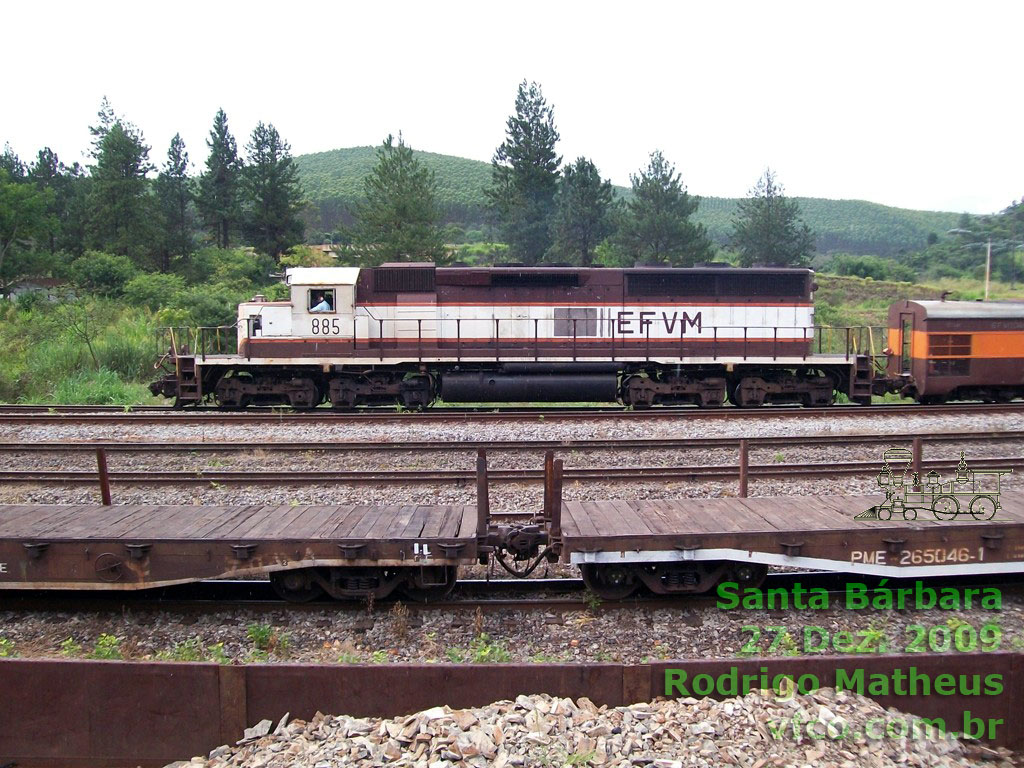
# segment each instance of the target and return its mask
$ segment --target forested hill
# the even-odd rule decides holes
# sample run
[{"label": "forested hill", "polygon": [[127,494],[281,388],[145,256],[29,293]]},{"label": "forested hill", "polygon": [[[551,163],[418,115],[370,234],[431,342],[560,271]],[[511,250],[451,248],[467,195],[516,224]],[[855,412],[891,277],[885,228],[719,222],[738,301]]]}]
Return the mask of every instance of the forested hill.
[{"label": "forested hill", "polygon": [[[925,247],[929,233],[942,234],[958,225],[959,213],[907,210],[858,200],[832,200],[817,198],[794,198],[799,202],[805,220],[816,233],[818,252],[841,251],[860,254],[891,255],[903,249],[916,250]],[[331,232],[346,218],[345,212],[362,194],[362,180],[374,168],[376,147],[356,147],[298,156],[296,160],[306,195],[313,202],[316,213],[308,223],[314,229]],[[469,228],[479,226],[483,219],[484,190],[490,182],[490,163],[451,156],[417,151],[416,156],[436,174],[440,200],[446,211],[446,219]],[[724,242],[730,230],[730,221],[737,199],[704,197],[694,218],[704,224],[717,242]],[[628,198],[629,189],[616,187],[617,194]]]}]

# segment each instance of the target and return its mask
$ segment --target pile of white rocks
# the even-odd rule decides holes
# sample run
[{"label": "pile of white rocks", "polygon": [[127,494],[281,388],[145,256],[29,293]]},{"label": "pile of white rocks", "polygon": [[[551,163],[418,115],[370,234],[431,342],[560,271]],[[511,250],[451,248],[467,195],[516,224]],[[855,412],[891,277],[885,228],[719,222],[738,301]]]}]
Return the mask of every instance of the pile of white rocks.
[{"label": "pile of white rocks", "polygon": [[781,700],[769,690],[723,700],[685,698],[619,707],[597,706],[584,697],[576,701],[544,695],[525,696],[479,708],[454,710],[444,706],[389,720],[317,714],[310,722],[285,718],[275,727],[267,720],[250,729],[235,747],[221,746],[206,757],[173,766],[202,765],[211,768],[246,768],[364,766],[405,766],[411,768],[473,768],[517,766],[601,766],[608,768],[707,766],[850,768],[880,768],[888,766],[1011,766],[1012,753],[929,733],[916,717],[885,709],[869,698],[828,689]]}]

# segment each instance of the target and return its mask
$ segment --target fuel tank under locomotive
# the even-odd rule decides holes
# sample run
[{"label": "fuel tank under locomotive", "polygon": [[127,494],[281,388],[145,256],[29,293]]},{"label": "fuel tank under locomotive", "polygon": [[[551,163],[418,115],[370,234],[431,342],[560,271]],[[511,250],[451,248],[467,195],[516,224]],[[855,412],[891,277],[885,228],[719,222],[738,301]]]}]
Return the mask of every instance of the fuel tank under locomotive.
[{"label": "fuel tank under locomotive", "polygon": [[447,402],[616,402],[618,395],[618,367],[614,364],[592,363],[577,363],[570,368],[563,365],[533,364],[507,364],[498,370],[451,371],[441,377],[440,397]]}]

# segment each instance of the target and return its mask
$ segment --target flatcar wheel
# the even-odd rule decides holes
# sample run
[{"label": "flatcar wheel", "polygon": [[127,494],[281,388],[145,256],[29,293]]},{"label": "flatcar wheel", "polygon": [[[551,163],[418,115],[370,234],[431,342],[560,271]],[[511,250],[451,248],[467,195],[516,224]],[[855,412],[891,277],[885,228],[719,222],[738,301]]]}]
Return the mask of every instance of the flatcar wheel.
[{"label": "flatcar wheel", "polygon": [[283,599],[290,602],[302,603],[311,601],[321,596],[324,592],[323,588],[314,580],[306,569],[295,569],[285,571],[271,572],[270,577],[270,582],[276,594]]},{"label": "flatcar wheel", "polygon": [[755,588],[761,585],[767,576],[769,566],[756,563],[734,563],[728,574],[729,580],[734,581],[744,588]]},{"label": "flatcar wheel", "polygon": [[588,589],[603,599],[610,600],[621,600],[629,596],[638,588],[639,584],[630,569],[617,565],[600,565],[589,564],[581,566],[582,579]]},{"label": "flatcar wheel", "polygon": [[402,592],[411,600],[418,602],[430,602],[442,600],[451,593],[456,583],[457,575],[457,567],[444,567],[444,582],[436,584],[424,584],[418,576],[412,578],[402,586]]}]

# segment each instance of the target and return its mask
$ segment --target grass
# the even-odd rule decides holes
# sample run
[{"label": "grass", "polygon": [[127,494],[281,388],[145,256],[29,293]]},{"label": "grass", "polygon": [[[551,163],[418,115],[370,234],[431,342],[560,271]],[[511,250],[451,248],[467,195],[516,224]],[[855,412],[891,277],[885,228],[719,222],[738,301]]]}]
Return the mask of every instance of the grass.
[{"label": "grass", "polygon": [[250,660],[260,662],[268,660],[271,654],[275,655],[280,658],[287,658],[290,654],[290,637],[284,633],[280,633],[271,625],[264,623],[253,623],[248,625],[246,634],[253,647],[249,656]]},{"label": "grass", "polygon": [[120,646],[120,638],[102,632],[97,640],[93,651],[89,654],[89,658],[105,660],[118,660],[123,658]]},{"label": "grass", "polygon": [[0,301],[0,348],[4,362],[0,367],[0,402],[133,405],[160,402],[150,394],[146,385],[154,378],[153,364],[156,360],[155,322],[148,312],[97,300],[81,305],[41,304],[22,309],[14,302]]},{"label": "grass", "polygon": [[81,656],[83,647],[70,636],[60,643],[60,654],[65,657],[72,658]]},{"label": "grass", "polygon": [[198,636],[194,636],[184,641],[176,642],[170,649],[158,652],[154,658],[161,661],[188,662],[202,662],[209,661],[223,665],[231,663],[231,659],[227,656],[222,642],[207,646],[202,642]]},{"label": "grass", "polygon": [[[125,381],[114,372],[107,369],[96,371],[83,370],[57,382],[47,397],[40,402],[64,404],[131,405],[154,401],[144,384]],[[27,398],[22,402],[32,402],[31,398]]]}]

